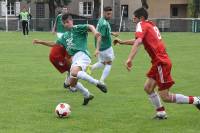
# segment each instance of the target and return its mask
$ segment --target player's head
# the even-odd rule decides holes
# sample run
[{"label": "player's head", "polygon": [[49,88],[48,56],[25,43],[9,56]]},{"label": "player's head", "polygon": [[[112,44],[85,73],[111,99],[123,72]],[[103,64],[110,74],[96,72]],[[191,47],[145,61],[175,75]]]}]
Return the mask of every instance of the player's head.
[{"label": "player's head", "polygon": [[138,22],[142,20],[147,20],[148,18],[148,14],[147,10],[142,7],[143,8],[140,8],[136,10],[135,10],[133,14],[134,14],[133,19],[133,21],[137,23]]},{"label": "player's head", "polygon": [[62,13],[65,14],[63,13],[68,13],[68,9],[67,6],[63,6],[62,9]]},{"label": "player's head", "polygon": [[105,7],[104,8],[104,17],[107,21],[108,20],[112,18],[112,8],[109,6]]},{"label": "player's head", "polygon": [[62,21],[63,25],[67,28],[72,28],[73,26],[73,20],[71,15],[66,13],[62,15]]}]

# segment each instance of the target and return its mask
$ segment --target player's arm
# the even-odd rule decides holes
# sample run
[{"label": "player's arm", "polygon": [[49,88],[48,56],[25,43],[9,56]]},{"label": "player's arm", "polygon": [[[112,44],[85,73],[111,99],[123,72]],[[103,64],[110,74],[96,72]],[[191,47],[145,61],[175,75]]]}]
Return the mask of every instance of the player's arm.
[{"label": "player's arm", "polygon": [[135,40],[136,39],[126,40],[122,41],[121,39],[117,38],[113,41],[114,46],[115,45],[133,45]]},{"label": "player's arm", "polygon": [[119,36],[119,32],[111,32],[111,35],[115,37],[118,37]]},{"label": "player's arm", "polygon": [[132,66],[132,61],[135,57],[135,56],[137,53],[139,47],[142,43],[142,39],[141,38],[137,38],[134,42],[134,43],[130,52],[127,60],[125,66],[126,64],[126,68],[127,68],[129,72],[131,70]]},{"label": "player's arm", "polygon": [[52,41],[48,41],[36,39],[34,39],[33,42],[34,45],[40,44],[45,46],[52,47],[56,44],[56,43]]},{"label": "player's arm", "polygon": [[88,25],[89,30],[92,32],[97,40],[96,51],[95,50],[95,55],[96,57],[99,53],[100,46],[101,42],[101,34],[97,31],[93,25]]}]

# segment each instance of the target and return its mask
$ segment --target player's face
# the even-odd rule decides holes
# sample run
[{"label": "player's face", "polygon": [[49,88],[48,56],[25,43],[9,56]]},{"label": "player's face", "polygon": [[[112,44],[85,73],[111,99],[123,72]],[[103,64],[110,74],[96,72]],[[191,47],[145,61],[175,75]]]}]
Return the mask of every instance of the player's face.
[{"label": "player's face", "polygon": [[63,22],[64,27],[68,28],[72,28],[73,26],[73,20],[69,19],[67,19],[64,21]]},{"label": "player's face", "polygon": [[134,23],[138,23],[140,20],[140,19],[134,16],[133,17],[133,21]]},{"label": "player's face", "polygon": [[112,11],[106,11],[108,12],[104,12],[104,16],[106,20],[110,20],[112,17]]}]

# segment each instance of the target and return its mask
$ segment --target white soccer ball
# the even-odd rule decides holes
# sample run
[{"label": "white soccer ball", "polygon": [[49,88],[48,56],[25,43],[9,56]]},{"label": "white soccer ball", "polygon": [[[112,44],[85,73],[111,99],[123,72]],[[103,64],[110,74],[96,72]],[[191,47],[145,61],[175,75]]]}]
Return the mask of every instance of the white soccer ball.
[{"label": "white soccer ball", "polygon": [[71,108],[69,104],[65,103],[59,103],[56,107],[55,111],[56,115],[60,118],[69,117],[71,113]]}]

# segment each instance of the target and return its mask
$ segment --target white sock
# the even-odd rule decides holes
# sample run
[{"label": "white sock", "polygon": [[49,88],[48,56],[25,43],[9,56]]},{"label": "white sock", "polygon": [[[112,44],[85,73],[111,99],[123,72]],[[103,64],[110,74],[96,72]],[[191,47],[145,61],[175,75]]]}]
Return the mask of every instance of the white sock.
[{"label": "white sock", "polygon": [[100,81],[104,81],[109,74],[111,70],[112,65],[105,65],[105,67],[103,71],[102,75],[100,79]]},{"label": "white sock", "polygon": [[96,62],[98,63],[93,64],[91,68],[92,72],[94,69],[101,68],[105,65],[104,64],[100,62]]},{"label": "white sock", "polygon": [[162,103],[161,103],[159,95],[155,92],[154,92],[150,94],[149,97],[152,103],[155,107],[157,109],[163,107]]},{"label": "white sock", "polygon": [[181,104],[196,104],[194,105],[199,104],[200,104],[200,98],[199,97],[189,96],[185,96],[181,94],[175,94],[176,103]]},{"label": "white sock", "polygon": [[97,85],[98,82],[100,82],[89,75],[85,72],[83,71],[79,71],[77,75],[77,78],[80,79],[88,81],[89,83]]},{"label": "white sock", "polygon": [[85,97],[89,97],[90,93],[87,88],[86,88],[79,82],[78,82],[75,87],[79,90],[80,90],[80,91],[83,95]]},{"label": "white sock", "polygon": [[175,97],[176,103],[181,104],[189,104],[189,97],[187,96],[185,96],[181,94],[175,94]]}]

